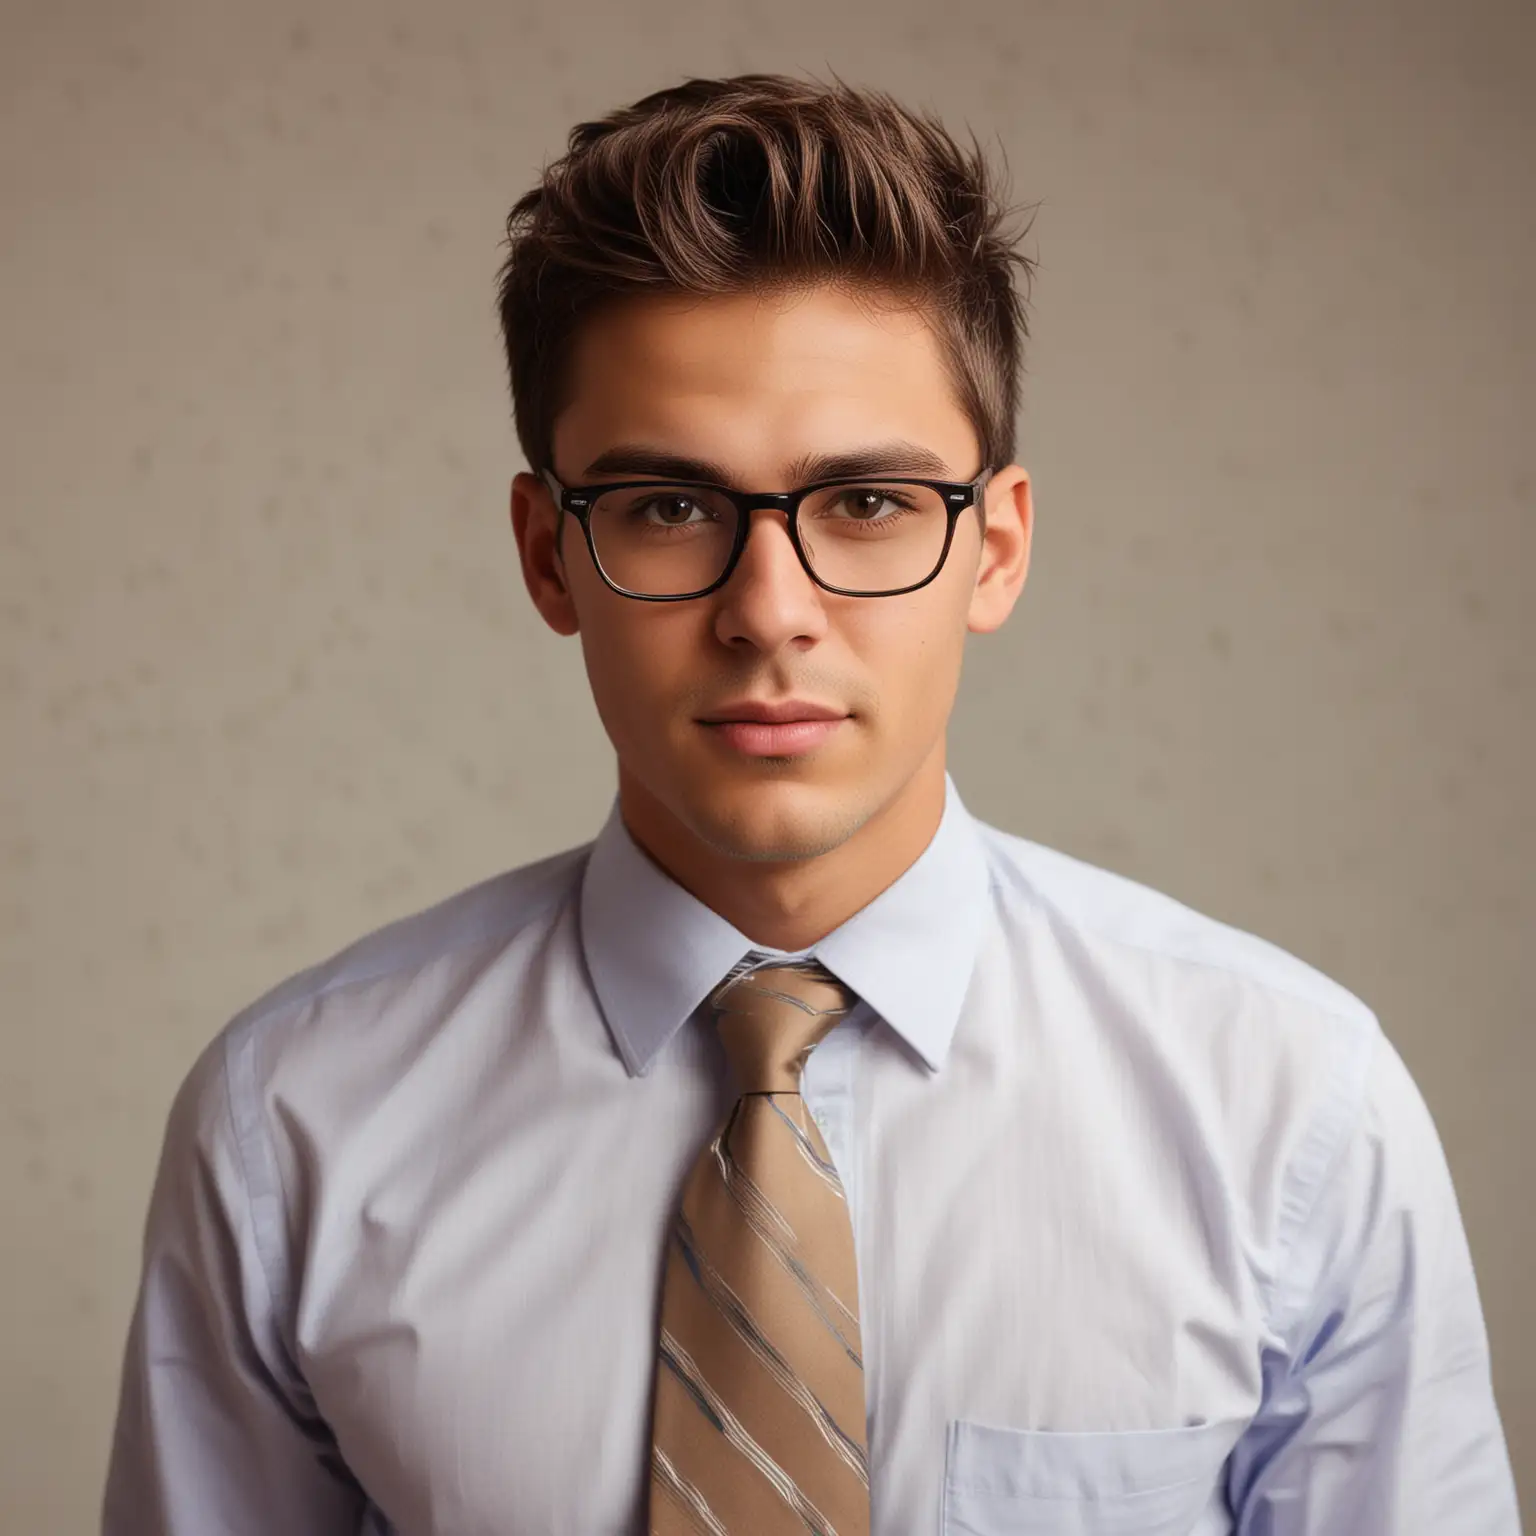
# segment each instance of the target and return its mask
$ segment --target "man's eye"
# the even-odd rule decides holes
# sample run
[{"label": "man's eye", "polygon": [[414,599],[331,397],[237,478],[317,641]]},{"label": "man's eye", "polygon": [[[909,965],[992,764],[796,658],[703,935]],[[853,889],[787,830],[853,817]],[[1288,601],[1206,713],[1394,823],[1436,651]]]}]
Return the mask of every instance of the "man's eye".
[{"label": "man's eye", "polygon": [[872,520],[882,515],[906,509],[909,504],[895,492],[878,488],[866,487],[848,490],[842,493],[837,502],[838,509],[856,520]]},{"label": "man's eye", "polygon": [[658,514],[656,520],[667,523],[687,521],[692,513],[698,509],[697,504],[692,498],[681,496],[670,496],[662,498],[652,498],[641,506],[641,513],[654,512]]}]

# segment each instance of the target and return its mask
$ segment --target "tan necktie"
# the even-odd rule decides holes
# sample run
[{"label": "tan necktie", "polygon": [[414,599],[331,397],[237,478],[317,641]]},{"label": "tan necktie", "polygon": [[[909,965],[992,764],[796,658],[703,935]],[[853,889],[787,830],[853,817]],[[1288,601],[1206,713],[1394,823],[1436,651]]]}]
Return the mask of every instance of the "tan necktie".
[{"label": "tan necktie", "polygon": [[854,996],[817,962],[759,968],[727,981],[710,998],[741,1097],[691,1170],[669,1243],[663,1287],[654,1405],[649,1531],[655,1536],[806,1536],[868,1536],[870,1518],[856,1256],[845,1194],[826,1145],[800,1094],[800,1072],[813,1047],[852,1006]]}]

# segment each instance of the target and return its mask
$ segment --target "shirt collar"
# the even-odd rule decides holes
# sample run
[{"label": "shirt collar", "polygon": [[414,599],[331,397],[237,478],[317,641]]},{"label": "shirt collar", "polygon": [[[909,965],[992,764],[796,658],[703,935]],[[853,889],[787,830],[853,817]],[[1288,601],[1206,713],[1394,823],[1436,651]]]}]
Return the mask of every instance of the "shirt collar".
[{"label": "shirt collar", "polygon": [[[631,1075],[644,1073],[666,1042],[728,973],[750,954],[774,958],[786,953],[755,944],[726,920],[680,886],[639,847],[623,823],[617,796],[587,860],[580,893],[581,943],[597,999],[619,1054]],[[894,883],[808,951],[858,994],[937,1072],[947,1055],[978,953],[989,899],[990,873],[980,831],[946,772],[945,804],[938,829],[923,852]]]}]

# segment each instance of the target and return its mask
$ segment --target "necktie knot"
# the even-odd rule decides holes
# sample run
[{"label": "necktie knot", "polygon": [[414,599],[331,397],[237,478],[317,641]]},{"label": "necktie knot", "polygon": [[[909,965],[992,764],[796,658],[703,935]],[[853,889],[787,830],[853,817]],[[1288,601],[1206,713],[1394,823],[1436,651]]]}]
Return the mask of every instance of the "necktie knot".
[{"label": "necktie knot", "polygon": [[817,961],[802,961],[753,969],[720,986],[710,999],[717,1013],[717,1026],[740,1093],[800,1092],[800,1074],[812,1049],[853,1006],[855,995]]}]

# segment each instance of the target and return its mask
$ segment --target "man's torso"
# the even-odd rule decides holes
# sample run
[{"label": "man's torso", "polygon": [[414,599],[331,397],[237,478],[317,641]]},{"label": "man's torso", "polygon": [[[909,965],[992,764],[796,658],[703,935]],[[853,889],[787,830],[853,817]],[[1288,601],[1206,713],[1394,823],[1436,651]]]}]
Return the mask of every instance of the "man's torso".
[{"label": "man's torso", "polygon": [[[868,1008],[854,1012],[812,1054],[802,1086],[847,1187],[858,1253],[875,1532],[1227,1532],[1222,1463],[1259,1403],[1275,1276],[1307,1151],[1343,1134],[1376,1025],[1364,1006],[1296,960],[1128,883],[989,831],[992,910],[947,1059],[935,1074]],[[688,1018],[642,1076],[626,1072],[579,960],[581,849],[459,896],[451,942],[434,948],[417,918],[271,1007],[250,1009],[225,1035],[254,1196],[282,1208],[276,1312],[318,1410],[378,1511],[375,1529],[417,1536],[641,1530],[664,1238],[687,1169],[732,1102],[722,1052],[700,1017]],[[1107,883],[1093,923],[1082,922],[1082,890],[1041,893],[1053,870]],[[1012,867],[1025,853],[1039,861],[1021,882]]]}]

